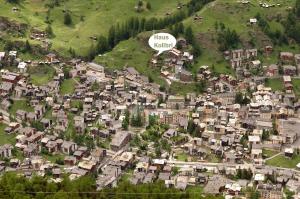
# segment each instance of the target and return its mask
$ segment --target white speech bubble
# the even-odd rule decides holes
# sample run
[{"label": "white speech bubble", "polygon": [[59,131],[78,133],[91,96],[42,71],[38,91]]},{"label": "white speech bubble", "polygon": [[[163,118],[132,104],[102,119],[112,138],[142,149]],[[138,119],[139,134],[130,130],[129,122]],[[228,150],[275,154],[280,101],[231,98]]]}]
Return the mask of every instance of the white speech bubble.
[{"label": "white speech bubble", "polygon": [[158,51],[158,54],[156,55],[160,55],[163,52],[171,49],[175,47],[176,43],[176,38],[172,35],[168,33],[159,33],[155,34],[150,37],[148,42],[150,47]]}]

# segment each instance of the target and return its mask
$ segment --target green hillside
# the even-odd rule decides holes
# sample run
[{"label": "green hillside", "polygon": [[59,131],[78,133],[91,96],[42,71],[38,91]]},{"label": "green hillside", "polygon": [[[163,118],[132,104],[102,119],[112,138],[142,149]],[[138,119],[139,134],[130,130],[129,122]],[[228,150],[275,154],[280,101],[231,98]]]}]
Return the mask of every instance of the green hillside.
[{"label": "green hillside", "polygon": [[[185,27],[191,26],[198,41],[202,48],[202,54],[196,61],[192,69],[194,74],[201,65],[207,65],[213,67],[214,72],[221,73],[234,74],[234,72],[229,65],[227,61],[225,61],[219,47],[217,40],[216,22],[225,24],[226,28],[237,31],[241,41],[239,47],[254,48],[263,49],[264,46],[269,45],[274,45],[274,51],[269,57],[263,56],[259,57],[262,62],[267,65],[273,63],[277,63],[278,53],[281,51],[299,52],[300,48],[298,44],[280,45],[275,46],[269,36],[265,34],[259,25],[251,25],[248,23],[250,18],[255,18],[257,14],[261,15],[263,19],[267,20],[271,31],[275,32],[277,31],[284,32],[284,27],[282,26],[282,22],[286,17],[291,7],[295,5],[295,0],[286,1],[284,0],[274,0],[266,1],[270,4],[274,3],[277,6],[270,8],[262,8],[259,4],[260,1],[256,0],[253,1],[249,4],[243,4],[237,1],[227,0],[215,0],[204,7],[204,8],[196,14],[204,19],[195,21],[194,16],[192,16],[183,21]],[[123,42],[110,52],[99,58],[99,56],[96,60],[101,63],[108,66],[120,66],[120,63],[127,63],[143,72],[144,70],[142,66],[147,66],[148,57],[151,55],[151,50],[147,47],[143,47],[147,44],[135,39],[130,39],[130,40]],[[126,54],[135,59],[124,60]]]},{"label": "green hillside", "polygon": [[[211,66],[214,65],[215,72],[220,73],[233,73],[230,69],[227,62],[224,62],[222,54],[218,49],[217,38],[215,27],[216,22],[221,22],[228,28],[237,32],[241,40],[242,46],[249,47],[262,48],[266,45],[272,45],[270,39],[261,29],[258,25],[249,25],[248,23],[250,18],[255,18],[258,12],[260,15],[268,20],[271,30],[275,32],[277,30],[284,32],[283,27],[279,20],[284,19],[288,13],[290,7],[295,5],[295,0],[275,0],[263,1],[269,4],[279,4],[281,5],[270,8],[262,8],[259,4],[260,0],[255,0],[248,4],[243,4],[237,1],[227,0],[216,0],[197,13],[197,15],[203,17],[203,20],[196,21],[191,17],[185,20],[184,25],[192,27],[200,42],[203,48],[203,55],[198,60],[198,64],[193,67],[197,68],[201,65],[207,65]],[[272,63],[276,63],[278,54],[281,50],[294,52],[299,50],[299,45],[291,45],[285,46],[275,47],[274,53],[269,57],[261,57],[262,61],[267,64]],[[253,42],[254,46],[249,43]]]},{"label": "green hillside", "polygon": [[[24,0],[20,1],[20,4],[13,4],[9,3],[5,0],[0,0],[0,15],[16,21],[28,24],[31,26],[44,31],[47,26],[46,19],[48,15],[55,37],[51,39],[53,49],[65,53],[71,47],[80,55],[86,55],[90,46],[91,46],[94,41],[89,37],[99,36],[101,33],[106,35],[110,26],[119,22],[122,22],[131,17],[135,16],[148,18],[151,17],[162,17],[177,10],[177,0],[151,0],[151,9],[149,10],[145,8],[143,12],[138,12],[135,10],[136,0],[84,0],[67,0],[59,1],[59,5],[49,9],[48,5],[55,1],[53,0]],[[66,11],[70,13],[72,19],[72,23],[69,27],[64,24],[64,12]],[[19,11],[12,11],[13,6],[19,9]],[[188,2],[188,0],[181,0],[182,3]],[[145,6],[147,1],[143,1]]]},{"label": "green hillside", "polygon": [[[145,9],[141,12],[135,11],[136,0],[121,1],[111,0],[90,0],[86,1],[70,0],[59,1],[59,4],[49,8],[49,4],[55,0],[33,0],[35,1],[24,0],[18,5],[7,3],[6,0],[0,0],[0,15],[8,17],[10,19],[29,24],[31,27],[35,27],[44,30],[47,26],[46,20],[47,16],[55,35],[51,40],[52,44],[52,49],[63,55],[68,55],[69,48],[73,48],[77,55],[87,55],[92,45],[96,46],[98,42],[90,38],[102,35],[106,36],[111,26],[121,22],[125,22],[132,17],[147,18],[156,17],[160,18],[165,17],[167,13],[176,13],[179,0],[168,0],[164,1],[154,0],[151,1],[151,9]],[[258,0],[254,0],[247,4],[243,4],[239,1],[227,0],[216,0],[206,5],[195,14],[183,20],[184,27],[191,26],[195,37],[202,49],[202,54],[196,60],[195,64],[190,68],[194,74],[201,65],[207,65],[211,67],[215,73],[223,73],[235,75],[229,64],[224,60],[218,39],[220,32],[220,24],[224,24],[225,28],[236,32],[239,38],[238,48],[257,48],[261,50],[264,46],[269,45],[274,46],[274,52],[269,56],[264,56],[260,53],[259,58],[265,66],[272,63],[277,63],[278,59],[278,53],[281,51],[290,51],[295,53],[300,51],[299,45],[295,42],[283,43],[275,45],[274,41],[259,24],[253,25],[249,25],[249,19],[259,16],[268,23],[270,33],[276,33],[285,34],[283,24],[292,8],[295,4],[295,0],[271,0],[263,1],[276,6],[268,8],[261,7]],[[96,55],[95,61],[108,67],[114,69],[120,69],[126,66],[131,66],[136,68],[140,72],[161,84],[166,84],[159,76],[160,68],[151,68],[148,64],[154,52],[148,46],[147,41],[152,32],[139,33],[137,37],[122,41],[112,49],[100,56]],[[72,20],[72,24],[68,26],[64,24],[64,12],[70,13]],[[24,40],[27,38],[20,38],[7,34],[7,39],[20,39]],[[12,12],[12,7],[18,7],[20,10],[16,12]],[[195,20],[195,16],[200,16],[202,20]],[[186,4],[189,0],[179,1]],[[171,25],[165,26],[168,30]],[[143,1],[144,6],[148,1]],[[30,43],[38,43],[31,40]]]}]

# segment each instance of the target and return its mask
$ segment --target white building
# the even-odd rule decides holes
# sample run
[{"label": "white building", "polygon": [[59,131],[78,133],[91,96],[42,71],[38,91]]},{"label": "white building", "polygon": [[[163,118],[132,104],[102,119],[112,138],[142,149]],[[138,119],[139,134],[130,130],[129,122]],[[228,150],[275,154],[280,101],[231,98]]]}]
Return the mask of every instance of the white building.
[{"label": "white building", "polygon": [[18,64],[18,68],[21,73],[25,73],[27,70],[27,64],[25,62],[21,62]]}]

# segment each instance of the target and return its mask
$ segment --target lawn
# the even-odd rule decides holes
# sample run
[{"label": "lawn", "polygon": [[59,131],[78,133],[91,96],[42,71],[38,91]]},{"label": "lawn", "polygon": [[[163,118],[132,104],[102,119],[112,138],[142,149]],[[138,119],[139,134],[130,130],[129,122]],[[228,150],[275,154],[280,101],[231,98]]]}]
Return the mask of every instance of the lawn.
[{"label": "lawn", "polygon": [[187,161],[188,159],[188,155],[186,153],[182,152],[179,153],[175,155],[177,155],[177,160],[180,161]]},{"label": "lawn", "polygon": [[289,45],[275,46],[272,53],[268,56],[262,55],[259,56],[259,60],[261,60],[263,64],[267,66],[271,64],[277,64],[279,61],[278,57],[280,52],[286,52],[284,51],[295,53],[293,54],[299,53],[300,49],[300,46],[296,44],[291,44]]},{"label": "lawn", "polygon": [[[197,186],[188,186],[185,192],[191,197],[188,198],[207,198],[220,199],[224,199],[223,195],[211,195],[203,194],[203,191],[204,187],[200,185],[195,185]],[[205,197],[206,196],[208,197]]]},{"label": "lawn", "polygon": [[197,90],[196,83],[192,83],[186,84],[179,82],[172,82],[171,87],[170,85],[169,91],[171,94],[175,94],[186,95],[187,93],[196,92],[197,92]]},{"label": "lawn", "polygon": [[264,158],[268,158],[273,156],[277,154],[278,153],[280,153],[278,151],[267,149],[263,149],[262,153],[263,153]]},{"label": "lawn", "polygon": [[203,193],[203,186],[196,185],[198,186],[188,186],[186,190],[186,194],[187,192],[191,197],[192,198],[200,198]]},{"label": "lawn", "polygon": [[33,84],[38,86],[47,84],[50,80],[51,81],[55,74],[55,70],[53,67],[46,65],[37,65],[39,66],[34,66],[29,68],[28,72],[30,75],[30,80]]},{"label": "lawn", "polygon": [[28,112],[32,112],[34,110],[33,107],[32,107],[28,104],[26,100],[14,100],[12,105],[9,110],[9,113],[15,116],[16,113],[18,109],[23,110]]},{"label": "lawn", "polygon": [[76,81],[72,79],[65,79],[62,84],[60,88],[60,93],[63,95],[70,94],[74,93],[76,84]]},{"label": "lawn", "polygon": [[45,114],[44,117],[44,118],[51,119],[53,120],[54,118],[52,116],[53,109],[52,108],[48,108],[50,109],[47,109]]},{"label": "lawn", "polygon": [[55,163],[56,161],[56,160],[60,159],[64,160],[64,157],[66,157],[62,154],[57,154],[53,155],[51,154],[47,155],[43,154],[43,156],[42,154],[43,158],[46,158],[44,159],[51,161],[49,162]]},{"label": "lawn", "polygon": [[131,169],[129,170],[127,170],[125,174],[124,172],[124,176],[123,174],[120,179],[120,183],[129,182],[130,179],[133,175],[133,170]]},{"label": "lawn", "polygon": [[295,96],[296,94],[299,98],[300,96],[300,79],[292,79],[292,83],[294,88]]},{"label": "lawn", "polygon": [[267,79],[265,83],[266,88],[267,87],[272,87],[270,88],[274,91],[283,91],[284,87],[283,85],[283,81],[282,78],[273,78],[271,79]]},{"label": "lawn", "polygon": [[266,161],[267,166],[268,165],[280,167],[289,168],[295,168],[296,166],[300,161],[300,155],[294,156],[296,157],[288,158],[283,155],[279,155],[271,159]]},{"label": "lawn", "polygon": [[207,161],[210,162],[214,163],[218,163],[222,162],[222,159],[215,154],[211,153],[210,153],[207,158]]},{"label": "lawn", "polygon": [[9,144],[15,144],[15,134],[8,134],[4,132],[4,129],[8,126],[2,123],[0,123],[0,145]]},{"label": "lawn", "polygon": [[203,48],[202,54],[201,56],[197,58],[196,62],[193,66],[192,72],[197,73],[200,67],[205,65],[209,66],[214,73],[219,74],[228,74],[233,75],[236,73],[235,72],[230,65],[229,62],[226,61],[222,55],[215,46],[215,49],[212,50],[211,48],[205,48],[205,46],[203,46],[204,50]]},{"label": "lawn", "polygon": [[65,133],[63,134],[66,136],[67,140],[72,139],[75,134],[74,119],[74,114],[70,113],[69,112],[67,116],[69,121],[68,126],[68,128],[67,128]]},{"label": "lawn", "polygon": [[[49,10],[49,18],[55,37],[51,40],[53,49],[62,53],[66,53],[70,47],[74,48],[77,54],[86,55],[93,42],[90,37],[102,34],[106,35],[111,25],[123,22],[127,19],[134,16],[147,18],[156,17],[163,17],[167,12],[170,13],[177,11],[177,0],[150,0],[152,10],[145,10],[139,13],[135,11],[135,6],[138,0],[124,0],[120,1],[116,0],[91,0],[87,1],[75,0],[69,0],[67,1],[60,1],[60,5]],[[43,30],[47,27],[46,19],[48,8],[44,5],[50,1],[35,0],[33,1],[28,0],[22,1],[21,5],[10,4],[5,1],[7,0],[0,0],[0,16],[5,16],[17,21],[25,23],[37,28]],[[72,25],[68,26],[64,25],[64,10],[68,10],[72,18]],[[21,10],[17,12],[12,12],[12,7],[16,7]],[[182,3],[187,3],[189,0],[181,0]]]},{"label": "lawn", "polygon": [[165,85],[166,83],[160,76],[160,69],[152,67],[148,64],[152,57],[155,52],[148,46],[147,41],[150,36],[153,32],[148,32],[141,34],[136,38],[132,38],[128,40],[119,43],[112,51],[105,54],[101,56],[95,57],[95,62],[103,65],[110,69],[122,69],[126,66],[130,67],[134,67],[137,71],[144,75],[149,77],[155,82],[161,85]]},{"label": "lawn", "polygon": [[72,100],[71,103],[71,107],[74,108],[79,108],[83,106],[83,102],[80,100]]},{"label": "lawn", "polygon": [[[259,5],[260,0],[251,1],[251,4],[246,5],[238,2],[239,1],[225,0],[215,0],[215,1],[206,6],[205,8],[198,12],[198,15],[203,17],[203,20],[199,21],[195,21],[192,17],[185,20],[184,23],[187,25],[191,25],[193,29],[197,32],[208,32],[214,30],[216,21],[223,22],[228,28],[236,30],[240,34],[246,34],[254,28],[246,25],[250,18],[254,18],[257,13],[259,13],[264,16],[275,16],[278,14],[282,15],[287,14],[286,9],[287,8],[292,5],[295,0],[291,1],[281,0],[275,0],[267,2],[274,2],[279,3],[283,6],[279,7],[275,7],[268,9],[261,8]],[[270,22],[271,29],[277,29],[282,30],[282,26],[273,19],[271,23]]]}]

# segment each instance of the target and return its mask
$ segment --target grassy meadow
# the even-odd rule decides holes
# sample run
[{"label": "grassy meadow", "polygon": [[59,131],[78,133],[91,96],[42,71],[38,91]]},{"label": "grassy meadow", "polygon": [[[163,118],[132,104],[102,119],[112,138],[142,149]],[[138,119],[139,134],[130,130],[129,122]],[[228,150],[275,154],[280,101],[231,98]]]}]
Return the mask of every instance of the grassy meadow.
[{"label": "grassy meadow", "polygon": [[[134,16],[147,18],[154,17],[164,17],[167,13],[171,13],[177,11],[177,0],[151,0],[151,10],[144,9],[142,12],[136,12],[135,7],[137,0],[124,0],[120,1],[116,0],[88,0],[84,1],[78,0],[72,0],[58,1],[60,2],[59,6],[56,6],[48,11],[48,7],[45,6],[51,1],[49,0],[24,0],[18,5],[7,3],[6,0],[0,0],[0,16],[4,16],[19,22],[28,24],[32,27],[43,30],[47,27],[46,18],[48,15],[55,37],[51,40],[52,44],[52,48],[66,55],[70,47],[74,48],[78,55],[86,55],[90,47],[94,42],[90,37],[102,35],[100,34],[106,35],[110,26],[119,22],[123,22],[127,19]],[[64,12],[67,11],[71,14],[72,19],[72,23],[69,27],[64,24]],[[17,7],[20,10],[16,12],[11,11],[13,7]],[[181,0],[182,4],[188,2],[188,0]],[[147,1],[143,1],[144,5],[145,5]]]}]

